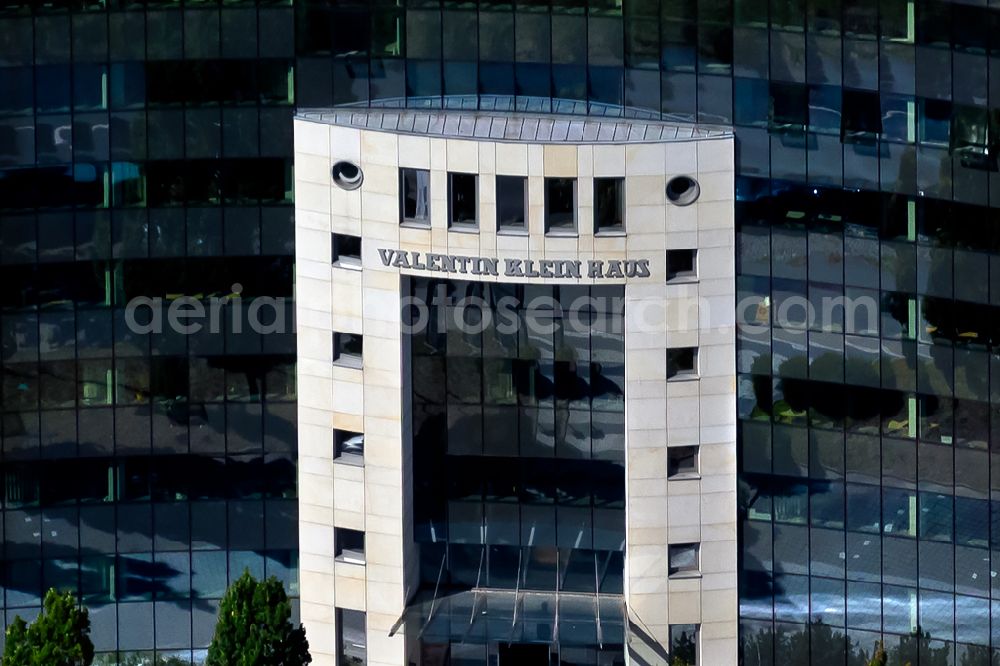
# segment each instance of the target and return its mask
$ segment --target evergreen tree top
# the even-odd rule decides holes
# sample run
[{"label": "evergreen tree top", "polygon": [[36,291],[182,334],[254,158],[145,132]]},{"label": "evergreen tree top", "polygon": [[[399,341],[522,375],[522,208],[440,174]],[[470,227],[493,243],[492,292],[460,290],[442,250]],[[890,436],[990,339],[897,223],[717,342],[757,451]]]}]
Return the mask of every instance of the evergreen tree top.
[{"label": "evergreen tree top", "polygon": [[74,596],[68,592],[62,594],[51,588],[45,596],[41,613],[34,622],[28,624],[18,615],[7,629],[5,648],[2,662],[3,666],[90,666],[94,656],[94,648],[89,636],[90,628],[89,615],[86,608],[79,607]]},{"label": "evergreen tree top", "polygon": [[258,581],[247,570],[228,588],[221,602],[214,638],[209,648],[206,666],[301,666],[311,662],[304,627],[293,627],[291,620],[291,606],[281,582],[273,576],[263,581]]}]

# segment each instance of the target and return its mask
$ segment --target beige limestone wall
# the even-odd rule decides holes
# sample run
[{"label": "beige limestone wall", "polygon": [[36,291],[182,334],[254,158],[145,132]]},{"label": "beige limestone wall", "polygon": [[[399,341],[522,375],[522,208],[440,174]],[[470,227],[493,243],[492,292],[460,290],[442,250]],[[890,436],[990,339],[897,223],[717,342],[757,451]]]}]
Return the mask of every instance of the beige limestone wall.
[{"label": "beige limestone wall", "polygon": [[[296,292],[299,366],[299,474],[302,613],[316,665],[334,664],[336,606],[367,612],[368,663],[374,666],[405,665],[405,636],[388,634],[404,610],[416,576],[408,503],[409,413],[404,400],[399,307],[400,274],[421,272],[384,266],[378,248],[502,258],[565,259],[647,259],[650,277],[607,281],[626,283],[626,599],[630,620],[664,650],[670,624],[700,624],[700,664],[735,664],[737,620],[736,537],[735,291],[732,139],[600,145],[504,143],[378,132],[297,119],[295,123],[296,191]],[[578,178],[578,235],[569,237],[544,234],[544,177],[565,176]],[[528,231],[521,236],[496,233],[494,173],[528,177]],[[593,176],[626,177],[626,235],[601,236],[593,234]],[[431,226],[424,229],[399,226],[399,167],[431,169]],[[447,171],[479,173],[479,232],[449,230],[447,223]],[[667,574],[668,543],[701,542],[701,576],[671,579]],[[366,535],[366,565],[333,561],[333,527],[363,530]],[[699,444],[701,477],[667,481],[667,447]],[[333,461],[332,429],[364,431],[366,451],[364,467]],[[332,363],[332,331],[364,334],[363,368],[338,367]],[[699,346],[699,373],[696,379],[666,380],[666,348]],[[331,265],[331,232],[362,236],[363,267],[358,270]],[[665,252],[672,249],[698,248],[698,280],[667,282]],[[696,177],[702,196],[692,206],[678,207],[666,201],[665,183],[678,173]],[[364,172],[364,186],[348,192],[332,184],[329,168],[338,160],[354,161]],[[657,663],[657,647],[634,638],[630,644],[631,663]],[[545,282],[545,278],[509,278],[502,276],[476,279]]]}]

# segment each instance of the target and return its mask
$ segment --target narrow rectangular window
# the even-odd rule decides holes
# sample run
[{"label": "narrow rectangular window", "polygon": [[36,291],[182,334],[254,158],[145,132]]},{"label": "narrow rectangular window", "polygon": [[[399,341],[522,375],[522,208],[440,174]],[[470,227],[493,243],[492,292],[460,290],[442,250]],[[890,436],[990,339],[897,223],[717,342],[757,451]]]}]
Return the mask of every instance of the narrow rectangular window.
[{"label": "narrow rectangular window", "polygon": [[667,349],[667,379],[685,379],[697,377],[697,347],[686,347],[682,348]]},{"label": "narrow rectangular window", "polygon": [[353,367],[362,367],[363,337],[359,334],[354,334],[335,332],[333,334],[333,363],[340,365],[345,365]]},{"label": "narrow rectangular window", "polygon": [[570,178],[545,178],[545,208],[546,232],[576,232],[577,184],[576,179]]},{"label": "narrow rectangular window", "polygon": [[694,573],[699,571],[699,544],[695,543],[688,543],[684,544],[670,544],[668,547],[669,571],[669,575],[689,573]]},{"label": "narrow rectangular window", "polygon": [[361,238],[353,235],[332,233],[332,264],[342,266],[361,266]]},{"label": "narrow rectangular window", "polygon": [[699,470],[699,446],[678,446],[676,447],[668,447],[668,478],[681,478],[698,476]]},{"label": "narrow rectangular window", "polygon": [[669,625],[669,637],[670,643],[669,652],[672,664],[683,664],[687,666],[698,666],[698,624]]},{"label": "narrow rectangular window", "polygon": [[401,223],[430,226],[430,198],[429,194],[430,184],[429,171],[421,169],[404,168],[400,170],[400,188],[401,198],[400,205]]},{"label": "narrow rectangular window", "polygon": [[334,458],[347,462],[363,463],[364,449],[364,434],[346,430],[334,429],[333,433],[334,437]]},{"label": "narrow rectangular window", "polygon": [[496,183],[497,225],[499,231],[527,231],[527,195],[526,178],[519,176],[496,176]]},{"label": "narrow rectangular window", "polygon": [[690,280],[697,277],[697,251],[692,249],[667,250],[667,280]]},{"label": "narrow rectangular window", "polygon": [[595,233],[623,232],[625,227],[624,218],[625,205],[624,198],[624,178],[594,178],[594,197]]},{"label": "narrow rectangular window", "polygon": [[365,532],[343,528],[335,528],[334,532],[334,541],[335,559],[352,564],[365,564]]},{"label": "narrow rectangular window", "polygon": [[457,173],[449,173],[449,226],[463,228],[473,228],[477,226],[478,216],[477,212],[478,202],[477,192],[478,188],[478,178],[477,174]]},{"label": "narrow rectangular window", "polygon": [[336,663],[340,666],[365,666],[367,662],[366,616],[364,612],[346,609],[337,608],[335,612],[337,655]]}]

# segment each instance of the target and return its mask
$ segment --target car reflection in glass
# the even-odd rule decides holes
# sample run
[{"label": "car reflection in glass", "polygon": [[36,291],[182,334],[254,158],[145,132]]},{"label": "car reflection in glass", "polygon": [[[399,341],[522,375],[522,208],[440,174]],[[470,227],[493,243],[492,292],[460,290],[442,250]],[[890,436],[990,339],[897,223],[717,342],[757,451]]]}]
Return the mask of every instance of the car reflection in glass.
[{"label": "car reflection in glass", "polygon": [[363,455],[364,451],[364,434],[359,434],[345,440],[341,446],[341,454],[348,454]]}]

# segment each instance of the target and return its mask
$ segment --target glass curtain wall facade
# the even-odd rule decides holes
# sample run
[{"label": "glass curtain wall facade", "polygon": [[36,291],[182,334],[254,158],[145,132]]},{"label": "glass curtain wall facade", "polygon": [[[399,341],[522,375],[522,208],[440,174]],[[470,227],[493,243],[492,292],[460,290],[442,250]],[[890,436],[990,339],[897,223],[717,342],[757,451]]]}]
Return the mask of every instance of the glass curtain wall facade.
[{"label": "glass curtain wall facade", "polygon": [[998,440],[1000,368],[993,308],[1000,304],[998,132],[1000,128],[1000,6],[993,2],[817,0],[625,0],[621,2],[543,2],[300,3],[296,14],[310,26],[296,35],[300,81],[311,82],[301,98],[309,104],[359,103],[443,107],[470,104],[497,108],[550,110],[560,98],[586,101],[590,113],[658,113],[667,118],[734,125],[737,139],[738,288],[744,304],[738,354],[741,475],[741,657],[745,663],[857,663],[883,635],[892,664],[990,664],[1000,646],[998,567],[1000,545]]},{"label": "glass curtain wall facade", "polygon": [[[566,664],[623,664],[623,553],[625,537],[624,287],[518,285],[405,278],[403,294],[427,304],[427,329],[409,336],[412,395],[414,536],[418,545],[422,588],[445,609],[434,615],[426,602],[412,616],[426,663],[488,663],[500,644],[554,644],[553,657]],[[563,316],[577,298],[592,298],[595,306],[571,318]],[[450,653],[452,661],[426,661],[430,654]],[[490,590],[483,599],[465,592],[474,588]],[[515,590],[526,594],[515,610]],[[486,310],[467,304],[481,301]]]},{"label": "glass curtain wall facade", "polygon": [[[1000,640],[996,577],[1000,537],[998,439],[996,332],[990,329],[1000,275],[996,245],[998,181],[996,158],[997,8],[939,2],[823,3],[759,6],[734,24],[736,123],[740,157],[737,168],[738,290],[750,305],[738,315],[749,322],[738,339],[738,406],[741,428],[741,645],[744,664],[855,663],[867,658],[880,637],[893,664],[995,664]],[[841,296],[848,307],[828,307]]]},{"label": "glass curtain wall facade", "polygon": [[[0,2],[0,388],[4,619],[35,617],[45,588],[72,589],[89,607],[98,663],[136,663],[156,657],[201,661],[212,633],[218,602],[228,583],[248,567],[255,575],[276,574],[297,597],[297,520],[295,470],[295,343],[291,329],[293,246],[291,139],[294,92],[294,9],[289,2],[257,6],[252,2],[25,2]],[[206,319],[200,333],[185,336],[169,325],[165,310],[183,296],[203,302],[239,293],[243,305],[224,305],[215,326]],[[264,307],[260,320],[284,323],[285,333],[261,333],[249,326],[248,306],[265,297],[287,299],[278,315]],[[158,298],[162,327],[156,327],[148,306],[130,326],[125,307],[137,297]]]}]

